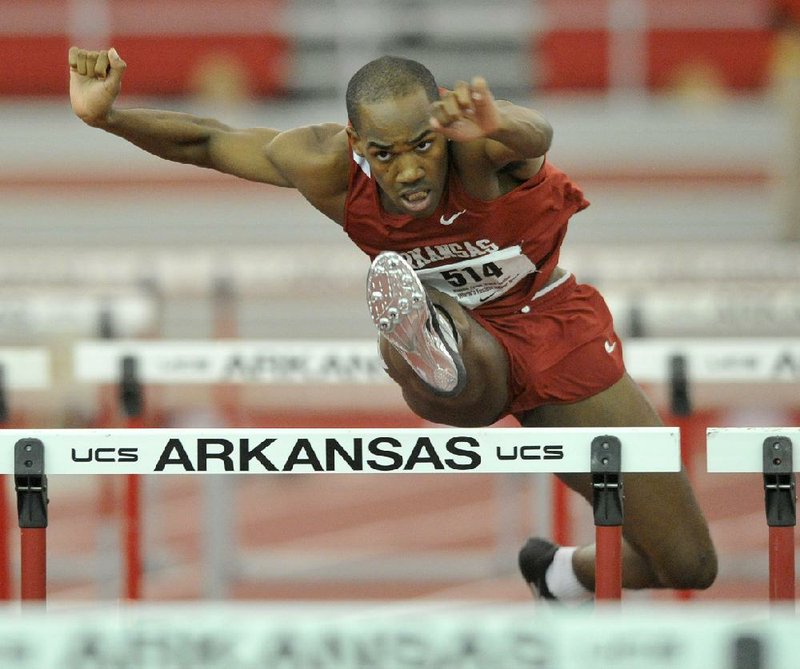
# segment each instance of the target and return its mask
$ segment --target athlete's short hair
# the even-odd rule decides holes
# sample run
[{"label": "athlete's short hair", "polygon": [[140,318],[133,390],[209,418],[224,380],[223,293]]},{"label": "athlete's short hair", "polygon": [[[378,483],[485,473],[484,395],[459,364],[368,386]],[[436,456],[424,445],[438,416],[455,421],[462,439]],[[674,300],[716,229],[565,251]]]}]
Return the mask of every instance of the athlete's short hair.
[{"label": "athlete's short hair", "polygon": [[386,55],[369,62],[360,68],[351,78],[348,84],[346,94],[346,104],[349,121],[357,129],[359,122],[360,105],[374,103],[409,94],[421,87],[425,90],[428,100],[432,102],[439,99],[439,89],[431,72],[422,64],[413,60],[400,57]]}]

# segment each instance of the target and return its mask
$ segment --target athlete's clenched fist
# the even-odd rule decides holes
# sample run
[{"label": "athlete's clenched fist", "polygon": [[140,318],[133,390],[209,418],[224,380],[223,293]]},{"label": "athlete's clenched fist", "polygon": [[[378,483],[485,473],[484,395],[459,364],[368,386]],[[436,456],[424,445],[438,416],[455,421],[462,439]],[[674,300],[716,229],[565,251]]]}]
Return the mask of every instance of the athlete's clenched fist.
[{"label": "athlete's clenched fist", "polygon": [[114,48],[104,51],[90,51],[72,46],[69,51],[70,83],[70,96],[73,112],[89,125],[101,125],[107,117],[121,88],[121,81],[126,65]]},{"label": "athlete's clenched fist", "polygon": [[474,77],[470,83],[458,82],[453,91],[447,90],[442,92],[441,99],[431,105],[431,121],[433,128],[448,138],[458,141],[467,141],[488,136],[497,129],[500,123],[500,114],[493,96],[485,80],[481,77]]}]

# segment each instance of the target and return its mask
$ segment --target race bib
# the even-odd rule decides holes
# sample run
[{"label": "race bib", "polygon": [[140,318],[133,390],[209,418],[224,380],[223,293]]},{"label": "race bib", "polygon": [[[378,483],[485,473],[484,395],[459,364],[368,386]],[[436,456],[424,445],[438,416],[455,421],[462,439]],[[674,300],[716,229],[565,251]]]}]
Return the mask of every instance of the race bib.
[{"label": "race bib", "polygon": [[517,245],[475,258],[432,268],[420,270],[416,273],[424,285],[437,289],[457,299],[462,306],[472,309],[500,297],[509,291],[526,276],[536,271],[536,266],[528,257],[521,252],[521,246]]}]

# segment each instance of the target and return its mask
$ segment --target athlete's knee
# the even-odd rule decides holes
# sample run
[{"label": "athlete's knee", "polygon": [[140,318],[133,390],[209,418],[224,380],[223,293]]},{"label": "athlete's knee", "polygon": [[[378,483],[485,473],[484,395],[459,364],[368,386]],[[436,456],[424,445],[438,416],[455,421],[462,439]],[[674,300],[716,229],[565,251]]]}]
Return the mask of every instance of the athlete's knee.
[{"label": "athlete's knee", "polygon": [[701,590],[709,588],[715,582],[718,572],[718,563],[716,551],[709,540],[700,544],[688,544],[671,551],[669,555],[659,560],[655,568],[662,585],[669,588],[678,589],[694,589]]},{"label": "athlete's knee", "polygon": [[499,404],[491,401],[483,401],[477,402],[459,399],[458,397],[442,399],[413,393],[404,388],[403,396],[408,406],[416,415],[425,420],[433,423],[467,428],[482,427],[487,427],[498,421],[503,415],[502,407],[498,409]]}]

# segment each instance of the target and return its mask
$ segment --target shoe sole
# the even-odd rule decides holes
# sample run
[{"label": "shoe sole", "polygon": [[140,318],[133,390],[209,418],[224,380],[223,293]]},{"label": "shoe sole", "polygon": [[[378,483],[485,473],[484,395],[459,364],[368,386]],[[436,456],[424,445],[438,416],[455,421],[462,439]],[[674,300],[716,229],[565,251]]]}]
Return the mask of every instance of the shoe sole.
[{"label": "shoe sole", "polygon": [[[367,281],[367,296],[371,317],[378,330],[403,356],[430,390],[438,396],[452,396],[462,392],[465,382],[465,371],[458,351],[449,345],[443,334],[434,309],[422,285],[413,269],[400,255],[393,252],[382,252],[372,263]],[[429,331],[429,322],[442,348],[436,345],[436,341]],[[455,372],[448,371],[445,367],[455,367]],[[452,388],[449,380],[454,377]]]}]

